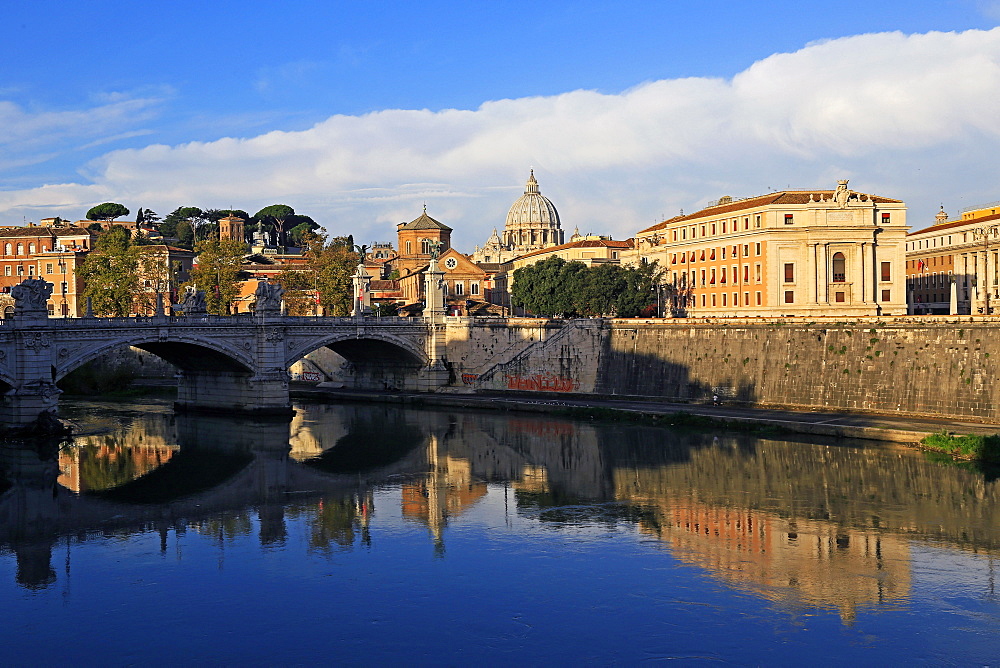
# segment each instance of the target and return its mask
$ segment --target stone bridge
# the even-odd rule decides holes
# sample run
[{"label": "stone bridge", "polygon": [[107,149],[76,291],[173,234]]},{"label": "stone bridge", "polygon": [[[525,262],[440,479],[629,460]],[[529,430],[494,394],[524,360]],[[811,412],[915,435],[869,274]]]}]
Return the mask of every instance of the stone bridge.
[{"label": "stone bridge", "polygon": [[290,412],[288,367],[308,354],[325,346],[343,357],[350,363],[357,388],[431,391],[447,383],[449,373],[443,361],[443,324],[418,319],[345,317],[296,317],[270,313],[229,316],[190,315],[131,318],[48,318],[44,311],[15,314],[14,318],[0,321],[0,390],[3,394],[0,423],[14,428],[32,423],[44,412],[56,410],[59,394],[58,381],[85,363],[114,348],[130,345],[161,357],[178,368],[178,409],[282,414]]}]

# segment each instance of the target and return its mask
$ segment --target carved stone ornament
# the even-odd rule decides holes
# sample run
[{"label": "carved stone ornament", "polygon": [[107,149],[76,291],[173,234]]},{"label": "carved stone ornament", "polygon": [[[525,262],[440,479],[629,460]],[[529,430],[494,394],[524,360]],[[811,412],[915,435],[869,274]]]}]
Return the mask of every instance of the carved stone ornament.
[{"label": "carved stone ornament", "polygon": [[52,400],[58,397],[62,392],[55,384],[50,381],[42,380],[34,380],[23,384],[15,390],[16,394],[22,396],[40,396],[47,400]]},{"label": "carved stone ornament", "polygon": [[284,339],[284,332],[280,329],[274,329],[265,334],[265,340],[271,342],[276,341],[280,341]]},{"label": "carved stone ornament", "polygon": [[38,333],[31,333],[26,336],[24,342],[25,347],[37,353],[39,351],[43,348],[48,347],[51,343],[51,339],[49,334],[44,332]]},{"label": "carved stone ornament", "polygon": [[840,181],[839,179],[837,188],[832,198],[839,208],[846,208],[851,197],[856,195],[849,190],[847,186],[850,181],[845,179]]},{"label": "carved stone ornament", "polygon": [[28,314],[43,315],[47,316],[47,302],[52,292],[53,284],[39,277],[27,279],[12,287],[10,294],[14,300],[15,306],[15,316]]},{"label": "carved stone ornament", "polygon": [[277,284],[272,284],[265,280],[260,280],[255,291],[256,301],[254,309],[255,313],[280,314],[282,299],[284,290],[282,286]]}]

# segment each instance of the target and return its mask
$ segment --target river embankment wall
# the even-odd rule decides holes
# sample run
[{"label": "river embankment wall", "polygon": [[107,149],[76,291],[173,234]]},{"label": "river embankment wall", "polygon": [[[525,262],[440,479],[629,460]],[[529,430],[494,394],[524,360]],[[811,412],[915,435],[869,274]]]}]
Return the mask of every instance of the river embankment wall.
[{"label": "river embankment wall", "polygon": [[[747,405],[970,418],[988,421],[1000,420],[1000,387],[997,382],[1000,358],[1000,322],[967,317],[946,319],[914,318],[850,320],[747,320],[743,319],[635,320],[579,320],[549,323],[508,321],[505,327],[470,322],[449,328],[448,361],[453,370],[453,384],[481,391],[560,392],[609,397],[643,397],[682,402],[709,401],[716,394],[722,401]],[[494,353],[502,347],[504,354],[498,359]]]}]

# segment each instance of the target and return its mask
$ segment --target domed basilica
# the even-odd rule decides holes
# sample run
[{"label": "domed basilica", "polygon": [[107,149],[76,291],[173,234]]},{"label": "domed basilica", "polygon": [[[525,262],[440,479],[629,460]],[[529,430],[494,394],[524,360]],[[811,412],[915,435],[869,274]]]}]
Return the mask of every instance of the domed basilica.
[{"label": "domed basilica", "polygon": [[502,235],[495,229],[483,247],[477,247],[472,256],[473,261],[479,263],[502,263],[529,252],[564,243],[564,234],[561,228],[559,214],[550,200],[542,195],[532,170],[526,184],[524,194],[510,207]]}]

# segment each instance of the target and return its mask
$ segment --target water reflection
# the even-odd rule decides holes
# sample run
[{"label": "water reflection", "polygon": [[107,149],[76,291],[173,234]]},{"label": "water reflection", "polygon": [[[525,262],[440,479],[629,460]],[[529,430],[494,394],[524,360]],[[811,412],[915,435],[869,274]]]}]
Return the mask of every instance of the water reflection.
[{"label": "water reflection", "polygon": [[[885,446],[780,440],[674,431],[658,428],[578,423],[548,418],[347,405],[302,407],[291,423],[173,415],[160,407],[130,406],[108,432],[84,436],[62,449],[8,445],[0,450],[0,548],[16,554],[18,583],[27,588],[46,588],[56,580],[51,549],[62,539],[84,542],[88,537],[158,532],[165,552],[171,535],[190,531],[225,542],[253,534],[266,550],[287,545],[291,525],[305,526],[309,553],[327,554],[372,545],[377,502],[398,504],[388,515],[425,528],[433,553],[445,556],[449,526],[478,505],[497,503],[525,518],[559,528],[595,525],[631,527],[682,562],[698,566],[719,581],[789,609],[833,609],[848,623],[864,608],[905,605],[911,596],[914,541],[975,553],[996,554],[1000,537],[1000,492],[995,481],[971,470],[939,465],[914,452]],[[80,414],[94,415],[93,405],[80,405]]]}]

